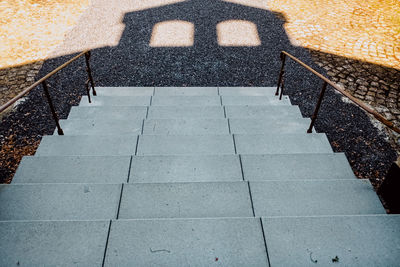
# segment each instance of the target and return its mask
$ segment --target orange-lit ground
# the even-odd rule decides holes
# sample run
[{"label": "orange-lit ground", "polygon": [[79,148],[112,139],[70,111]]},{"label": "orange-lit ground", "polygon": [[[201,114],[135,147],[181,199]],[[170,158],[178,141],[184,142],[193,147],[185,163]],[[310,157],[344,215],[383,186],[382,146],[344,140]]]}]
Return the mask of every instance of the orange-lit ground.
[{"label": "orange-lit ground", "polygon": [[0,0],[0,68],[4,68],[16,66],[40,60],[42,60],[63,41],[66,34],[77,22],[80,16],[89,5],[90,0]]},{"label": "orange-lit ground", "polygon": [[[306,0],[271,0],[267,2],[269,10],[282,13],[286,17],[285,29],[291,40],[301,46],[327,53],[360,60],[393,68],[400,69],[400,0],[316,0],[312,1]],[[236,2],[247,1],[245,0],[234,0]]]},{"label": "orange-lit ground", "polygon": [[[223,0],[225,1],[282,13],[286,19],[285,28],[290,40],[298,45],[323,52],[361,60],[389,67],[400,69],[400,0],[313,0]],[[90,0],[1,0],[0,5],[0,68],[16,66],[43,59],[63,41],[67,33],[77,22],[80,16],[89,5]],[[112,30],[119,24],[122,13],[176,3],[183,0],[155,0],[107,1],[107,2],[96,0],[93,16],[96,16],[97,7],[105,6],[110,19],[116,21],[104,23]],[[97,31],[89,24],[84,31],[78,33],[90,33],[91,42],[99,44],[74,44],[81,47],[73,47],[73,52],[89,48],[99,47],[104,42],[96,39],[116,39],[112,45],[117,45],[120,34],[117,30],[115,38],[100,36],[94,36]]]}]

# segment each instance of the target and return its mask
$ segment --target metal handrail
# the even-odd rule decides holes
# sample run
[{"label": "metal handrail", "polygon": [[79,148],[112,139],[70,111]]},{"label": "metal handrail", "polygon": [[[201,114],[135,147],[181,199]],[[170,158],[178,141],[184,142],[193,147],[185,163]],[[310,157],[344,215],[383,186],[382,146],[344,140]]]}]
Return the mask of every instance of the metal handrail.
[{"label": "metal handrail", "polygon": [[[349,99],[361,108],[373,116],[379,121],[392,130],[400,134],[400,129],[395,126],[393,122],[391,122],[374,110],[370,108],[361,101],[357,99],[349,93],[345,91],[337,85],[325,77],[297,58],[285,51],[281,51],[280,56],[282,63],[279,76],[278,81],[277,89],[275,95],[279,95],[280,95],[279,99],[282,99],[284,84],[284,71],[286,56],[290,58],[318,77],[324,81],[317,104],[314,111],[309,129],[308,128],[307,133],[311,133],[316,120],[318,115],[319,109],[321,105],[326,89],[328,85],[332,86],[334,89]],[[279,93],[279,88],[281,88],[281,92]]]},{"label": "metal handrail", "polygon": [[[86,70],[88,75],[88,79],[86,82],[87,92],[89,95],[89,90],[88,83],[90,82],[93,94],[96,95],[95,87],[91,71],[89,60],[90,60],[91,52],[90,50],[85,50],[87,51],[82,52],[76,56],[61,65],[25,89],[16,96],[0,107],[0,113],[4,112],[8,108],[21,98],[24,96],[36,87],[42,85],[43,89],[49,105],[52,115],[55,121],[57,127],[57,131],[59,135],[64,135],[63,131],[60,126],[58,117],[56,112],[48,90],[48,86],[47,85],[46,80],[55,74],[69,65],[76,60],[84,55],[86,64]],[[89,100],[90,102],[90,95]]]}]

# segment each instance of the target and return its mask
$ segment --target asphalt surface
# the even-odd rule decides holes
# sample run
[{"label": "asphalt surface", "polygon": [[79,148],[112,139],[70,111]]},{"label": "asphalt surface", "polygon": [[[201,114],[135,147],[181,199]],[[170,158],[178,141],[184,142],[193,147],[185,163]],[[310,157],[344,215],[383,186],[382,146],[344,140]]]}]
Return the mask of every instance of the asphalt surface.
[{"label": "asphalt surface", "polygon": [[[105,47],[93,50],[91,60],[96,86],[276,86],[280,65],[279,54],[281,50],[286,50],[324,74],[324,70],[312,62],[309,50],[291,45],[283,27],[284,23],[280,14],[274,14],[268,11],[215,0],[194,0],[125,14],[125,29],[118,45],[114,47]],[[326,132],[335,152],[345,152],[356,175],[361,178],[368,178],[376,185],[380,183],[391,164],[396,158],[396,153],[374,127],[365,113],[354,105],[343,102],[338,94],[330,87],[327,92],[315,127],[318,132]],[[41,135],[52,134],[55,127],[40,87],[30,93],[27,101],[19,105],[17,109],[0,124],[0,133],[3,147],[11,133],[14,134],[16,147],[31,144],[40,139]],[[84,82],[87,78],[83,58],[49,80],[51,94],[61,118],[66,118],[71,105],[79,103],[80,95],[85,94]],[[313,110],[322,84],[316,77],[292,62],[287,62],[285,84],[285,93],[289,95],[293,104],[299,105],[303,115],[309,117]],[[184,20],[195,24],[194,45],[190,47],[162,47],[154,48],[149,46],[153,26],[157,23],[168,20]],[[255,23],[262,45],[255,47],[222,47],[217,44],[216,25],[225,20],[245,20]],[[52,59],[45,62],[38,76],[41,77],[69,59],[72,55]],[[13,170],[9,164],[1,164],[0,175],[5,182],[12,176]]]}]

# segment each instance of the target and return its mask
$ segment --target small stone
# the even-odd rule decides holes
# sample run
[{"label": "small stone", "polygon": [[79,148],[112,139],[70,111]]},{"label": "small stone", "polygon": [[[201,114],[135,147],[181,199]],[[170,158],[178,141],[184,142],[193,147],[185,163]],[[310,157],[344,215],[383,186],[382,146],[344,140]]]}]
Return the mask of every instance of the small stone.
[{"label": "small stone", "polygon": [[358,89],[359,90],[363,92],[367,92],[368,90],[368,88],[364,86],[359,86]]}]

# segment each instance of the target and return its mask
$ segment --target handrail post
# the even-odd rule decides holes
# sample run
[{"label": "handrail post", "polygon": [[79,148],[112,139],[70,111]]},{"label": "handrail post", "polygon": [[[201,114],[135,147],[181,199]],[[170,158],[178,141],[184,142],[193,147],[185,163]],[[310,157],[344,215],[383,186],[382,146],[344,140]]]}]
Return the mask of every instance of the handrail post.
[{"label": "handrail post", "polygon": [[282,98],[284,91],[284,85],[285,87],[284,80],[284,75],[282,76],[281,85],[281,89],[280,93],[279,100],[282,100]]},{"label": "handrail post", "polygon": [[90,66],[90,62],[89,62],[91,54],[91,51],[87,51],[85,54],[85,56],[86,68],[91,85],[93,93],[94,96],[98,95],[97,94],[95,90],[95,86],[92,75]]},{"label": "handrail post", "polygon": [[286,59],[286,55],[282,52],[281,51],[280,57],[282,62],[280,71],[278,80],[277,87],[275,95],[278,96],[279,92],[280,85],[282,80],[282,78],[284,74],[284,70]]},{"label": "handrail post", "polygon": [[44,91],[46,97],[50,108],[51,112],[56,124],[58,135],[64,135],[64,133],[59,123],[59,120],[53,104],[49,93],[48,87],[45,80],[44,82],[43,80],[42,84]]},{"label": "handrail post", "polygon": [[88,98],[88,102],[91,103],[91,99],[90,92],[89,84],[90,80],[88,79],[87,81],[86,79],[85,86],[87,93]]},{"label": "handrail post", "polygon": [[312,133],[312,129],[314,126],[315,121],[318,115],[319,110],[325,93],[328,84],[325,80],[321,90],[318,101],[315,108],[314,112],[312,116],[312,120],[308,130],[307,129],[307,133]]}]

